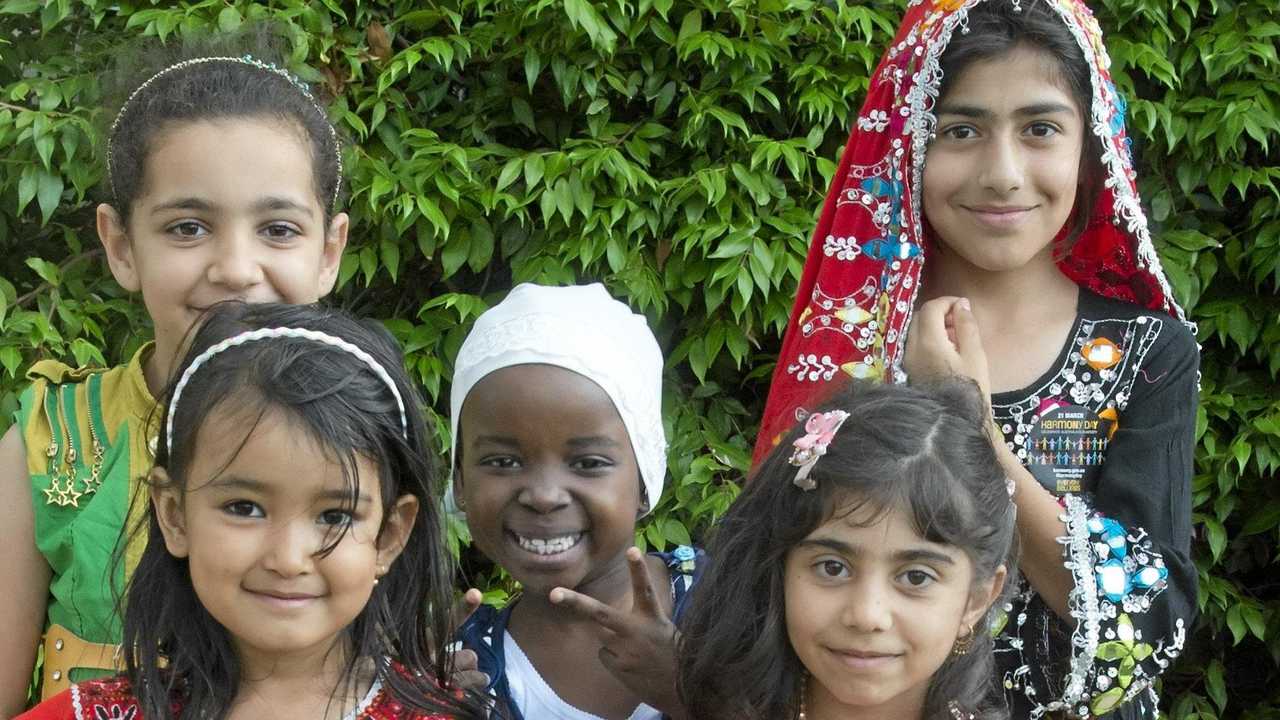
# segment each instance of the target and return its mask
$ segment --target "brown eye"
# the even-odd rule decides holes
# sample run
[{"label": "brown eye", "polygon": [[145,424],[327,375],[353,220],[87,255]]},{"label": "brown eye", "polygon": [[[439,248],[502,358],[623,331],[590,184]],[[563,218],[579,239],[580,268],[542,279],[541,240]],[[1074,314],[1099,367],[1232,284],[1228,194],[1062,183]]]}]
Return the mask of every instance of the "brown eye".
[{"label": "brown eye", "polygon": [[350,525],[353,521],[352,515],[349,511],[337,509],[331,509],[320,513],[318,520],[320,524],[334,526],[345,526]]},{"label": "brown eye", "polygon": [[259,506],[254,502],[242,500],[227,503],[223,505],[223,509],[227,514],[239,517],[263,517],[266,515]]},{"label": "brown eye", "polygon": [[826,579],[831,579],[849,576],[848,568],[843,562],[833,559],[825,559],[815,563],[814,568],[819,576]]},{"label": "brown eye", "polygon": [[294,226],[284,223],[272,223],[264,228],[263,233],[270,239],[277,242],[289,241],[301,235],[301,232]]},{"label": "brown eye", "polygon": [[1038,138],[1048,138],[1053,136],[1059,134],[1058,128],[1051,124],[1047,123],[1035,123],[1028,127],[1027,132],[1032,136]]},{"label": "brown eye", "polygon": [[207,229],[200,223],[193,221],[181,221],[170,226],[166,231],[182,240],[194,240],[208,234]]},{"label": "brown eye", "polygon": [[907,586],[913,589],[922,589],[935,582],[936,578],[929,573],[923,570],[909,570],[901,574],[900,578]]}]

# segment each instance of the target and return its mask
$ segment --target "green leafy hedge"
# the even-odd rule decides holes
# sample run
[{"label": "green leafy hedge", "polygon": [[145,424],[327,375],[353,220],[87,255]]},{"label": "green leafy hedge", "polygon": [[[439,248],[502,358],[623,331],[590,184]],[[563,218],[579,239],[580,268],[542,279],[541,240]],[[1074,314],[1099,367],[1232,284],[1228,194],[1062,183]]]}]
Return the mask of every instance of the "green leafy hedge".
[{"label": "green leafy hedge", "polygon": [[[119,41],[143,36],[166,38],[268,20],[278,23],[297,67],[332,97],[332,112],[350,138],[353,231],[335,302],[383,321],[405,342],[407,357],[437,412],[443,412],[452,360],[471,320],[517,281],[601,281],[649,315],[669,356],[667,410],[672,488],[640,535],[657,547],[697,536],[735,497],[816,213],[874,63],[894,30],[904,3],[837,0],[545,0],[183,2],[0,0],[0,312],[0,429],[9,422],[25,366],[42,356],[100,363],[124,360],[147,331],[142,306],[114,285],[101,260],[91,217],[102,169],[97,79]],[[1106,30],[1118,85],[1130,100],[1130,123],[1159,248],[1179,297],[1199,323],[1204,352],[1195,495],[1196,551],[1203,613],[1185,657],[1165,681],[1165,699],[1174,718],[1269,717],[1280,711],[1280,585],[1273,578],[1280,524],[1280,403],[1275,385],[1280,367],[1280,61],[1271,0],[1103,0],[1095,9]],[[468,553],[465,560],[495,596],[509,586]]]}]

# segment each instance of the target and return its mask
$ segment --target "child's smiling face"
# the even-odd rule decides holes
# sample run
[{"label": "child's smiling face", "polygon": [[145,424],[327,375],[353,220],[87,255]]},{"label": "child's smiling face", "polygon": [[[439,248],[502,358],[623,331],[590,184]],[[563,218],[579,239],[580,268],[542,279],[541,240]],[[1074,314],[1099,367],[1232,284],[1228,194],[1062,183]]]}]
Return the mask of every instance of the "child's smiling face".
[{"label": "child's smiling face", "polygon": [[280,120],[250,117],[176,123],[153,136],[145,165],[145,183],[132,206],[127,228],[113,208],[103,204],[98,211],[99,232],[114,276],[125,289],[139,292],[154,323],[157,345],[167,359],[204,309],[218,301],[235,299],[251,302],[312,303],[328,293],[336,281],[338,265],[346,240],[347,216],[341,213],[326,224],[324,209],[314,187],[310,149],[302,130]]},{"label": "child's smiling face", "polygon": [[[202,424],[197,435],[195,453],[186,473],[186,492],[174,488],[153,490],[153,501],[170,554],[187,559],[192,585],[203,607],[227,629],[243,662],[250,665],[256,660],[329,651],[336,636],[356,618],[370,598],[376,577],[387,569],[401,550],[416,517],[417,499],[404,495],[387,511],[385,531],[378,536],[384,517],[377,466],[357,454],[358,500],[353,510],[349,505],[349,484],[332,452],[319,444],[284,411],[269,409],[246,438],[244,429],[254,418],[228,409],[230,401],[219,405]],[[168,478],[163,469],[157,469],[161,485]],[[319,551],[336,541],[328,555]]]},{"label": "child's smiling face", "polygon": [[923,182],[924,214],[947,251],[973,267],[986,272],[1017,270],[1038,256],[1051,251],[1054,238],[1069,219],[1076,200],[1086,128],[1083,113],[1067,87],[1058,59],[1043,50],[1020,46],[1003,55],[974,62],[949,82],[935,109],[937,117],[936,135],[927,152]]},{"label": "child's smiling face", "polygon": [[592,583],[607,577],[628,582],[624,552],[634,542],[635,524],[641,505],[639,470],[625,425],[607,393],[585,376],[556,366],[533,364],[507,367],[489,374],[472,388],[462,408],[459,467],[455,471],[455,485],[475,543],[492,560],[503,567],[531,593],[543,595],[558,585],[591,594]]},{"label": "child's smiling face", "polygon": [[897,507],[876,518],[869,508],[839,511],[788,552],[785,564],[786,623],[791,646],[811,676],[808,706],[853,711],[881,710],[894,717],[916,717],[922,708],[931,678],[950,654],[956,641],[977,624],[1003,584],[1003,569],[988,583],[974,583],[972,563],[962,549],[925,540],[915,530],[909,515]]}]

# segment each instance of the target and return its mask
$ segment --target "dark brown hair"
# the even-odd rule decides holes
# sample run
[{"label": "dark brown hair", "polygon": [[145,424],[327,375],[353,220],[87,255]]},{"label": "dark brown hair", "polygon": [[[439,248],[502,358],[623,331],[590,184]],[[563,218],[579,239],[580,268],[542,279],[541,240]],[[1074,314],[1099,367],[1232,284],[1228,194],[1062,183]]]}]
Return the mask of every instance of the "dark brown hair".
[{"label": "dark brown hair", "polygon": [[[453,631],[451,618],[453,562],[446,548],[439,485],[421,399],[405,372],[400,346],[383,327],[324,307],[226,302],[212,307],[199,325],[174,376],[178,378],[198,355],[218,342],[250,330],[274,327],[306,328],[336,336],[364,350],[385,369],[405,405],[406,420],[403,426],[399,406],[387,383],[350,352],[306,339],[280,337],[234,346],[211,357],[183,388],[175,417],[172,448],[162,432],[155,460],[182,494],[187,492],[188,470],[200,449],[197,440],[202,423],[217,411],[231,408],[243,419],[246,439],[270,411],[281,411],[293,429],[314,439],[341,468],[349,486],[344,508],[354,509],[359,491],[355,457],[367,458],[377,468],[383,514],[401,495],[417,497],[419,512],[402,552],[376,586],[367,605],[340,634],[334,649],[345,662],[345,679],[334,693],[355,682],[357,667],[372,658],[383,687],[408,710],[460,718],[484,718],[487,701],[449,686],[453,653],[445,651]],[[240,684],[240,664],[227,630],[204,608],[192,584],[187,560],[169,554],[150,504],[141,525],[132,531],[147,538],[145,548],[128,586],[123,615],[123,643],[126,671],[146,719],[173,720],[172,699],[181,698],[184,717],[225,718]],[[318,554],[323,556],[342,540],[346,527],[336,528]],[[167,402],[159,427],[165,427],[168,417]]]},{"label": "dark brown hair", "polygon": [[[195,63],[156,77],[157,72],[200,57],[248,57],[283,68],[283,55],[268,26],[260,26],[236,34],[186,40],[171,46],[136,46],[122,50],[113,72],[109,74],[104,132],[109,149],[108,182],[111,192],[110,202],[127,225],[133,203],[145,188],[145,166],[155,137],[185,122],[234,118],[264,118],[282,123],[284,127],[296,128],[310,150],[314,193],[327,219],[336,208],[341,183],[340,162],[341,145],[333,125],[306,86],[279,73],[246,63],[228,61]],[[130,100],[129,96],[150,80],[150,84]]]},{"label": "dark brown hair", "polygon": [[1046,52],[1058,62],[1060,80],[1082,112],[1084,135],[1080,172],[1081,178],[1067,232],[1056,251],[1063,256],[1086,230],[1104,179],[1104,169],[1101,162],[1102,145],[1092,131],[1092,73],[1082,50],[1057,10],[1041,0],[1021,0],[1019,12],[1009,0],[988,0],[972,8],[967,15],[967,32],[956,31],[940,59],[942,75],[939,99],[945,98],[949,80],[957,77],[973,63],[1001,57],[1020,47],[1029,47]]},{"label": "dark brown hair", "polygon": [[[782,720],[795,718],[803,668],[790,643],[785,620],[785,563],[789,550],[836,514],[869,509],[872,523],[891,507],[904,509],[922,538],[961,549],[972,561],[975,583],[991,578],[1002,563],[1008,571],[1005,595],[1015,582],[1015,511],[987,431],[986,406],[973,382],[953,380],[927,387],[857,384],[819,410],[840,409],[851,413],[809,475],[817,489],[805,492],[793,485],[797,468],[789,463],[793,443],[805,430],[797,426],[770,454],[714,531],[707,553],[712,563],[696,587],[681,626],[678,679],[682,701],[697,720]],[[974,628],[975,645],[968,655],[949,657],[930,681],[924,718],[944,718],[951,700],[980,720],[1008,717],[993,682],[996,674],[989,626],[992,610]]]}]

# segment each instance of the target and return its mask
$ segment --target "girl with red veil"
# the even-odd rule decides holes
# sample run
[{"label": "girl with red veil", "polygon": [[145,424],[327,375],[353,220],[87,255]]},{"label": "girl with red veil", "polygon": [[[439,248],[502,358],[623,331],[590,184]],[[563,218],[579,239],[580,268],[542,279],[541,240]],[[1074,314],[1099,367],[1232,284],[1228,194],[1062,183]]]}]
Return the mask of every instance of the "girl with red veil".
[{"label": "girl with red veil", "polygon": [[1109,61],[1097,21],[1080,0],[915,0],[873,77],[816,229],[772,384],[755,453],[758,462],[790,427],[849,378],[904,382],[946,375],[968,375],[989,398],[993,420],[990,433],[1017,504],[1022,583],[993,626],[998,670],[995,682],[1015,718],[1072,717],[1156,718],[1154,681],[1181,651],[1196,612],[1196,570],[1190,559],[1192,466],[1199,354],[1192,330],[1161,269],[1140,200],[1123,119],[1125,106],[1108,73]]}]

